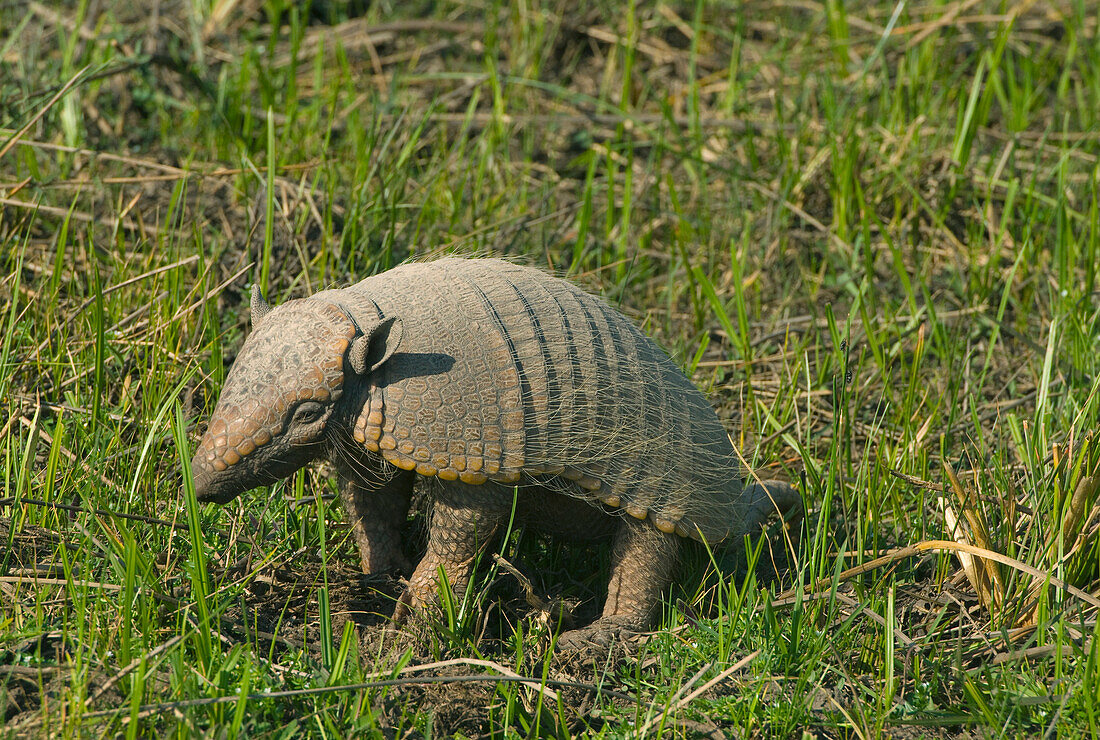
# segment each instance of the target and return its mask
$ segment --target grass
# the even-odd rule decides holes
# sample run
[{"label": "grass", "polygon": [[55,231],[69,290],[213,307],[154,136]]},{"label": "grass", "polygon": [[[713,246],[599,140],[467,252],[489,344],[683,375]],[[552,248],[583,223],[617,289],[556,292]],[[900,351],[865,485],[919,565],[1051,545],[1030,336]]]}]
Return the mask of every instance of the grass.
[{"label": "grass", "polygon": [[[0,553],[0,698],[6,735],[415,735],[791,736],[805,730],[822,737],[1097,735],[1100,674],[1097,529],[1100,212],[1098,197],[1100,54],[1096,12],[1085,2],[734,3],[388,3],[188,2],[136,14],[125,4],[16,2],[0,7]],[[543,610],[530,607],[510,572],[487,561],[475,591],[451,603],[430,655],[388,655],[377,640],[386,605],[355,579],[355,559],[325,471],[313,471],[220,509],[196,504],[183,465],[247,330],[247,286],[258,281],[275,302],[340,285],[414,257],[450,252],[509,256],[571,276],[637,319],[707,391],[753,469],[803,482],[809,514],[794,558],[783,559],[781,537],[762,540],[720,577],[700,559],[668,598],[660,629],[631,662],[567,666],[548,652],[556,598],[590,615],[602,584],[589,555],[516,531],[499,552],[529,576]]]}]

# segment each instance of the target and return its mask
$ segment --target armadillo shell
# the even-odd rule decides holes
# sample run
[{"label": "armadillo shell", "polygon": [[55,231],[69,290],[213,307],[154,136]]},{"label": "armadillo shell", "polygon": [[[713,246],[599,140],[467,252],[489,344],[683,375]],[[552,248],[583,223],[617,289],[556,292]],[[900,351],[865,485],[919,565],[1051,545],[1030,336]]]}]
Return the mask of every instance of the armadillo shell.
[{"label": "armadillo shell", "polygon": [[356,439],[397,466],[450,480],[516,482],[525,474],[540,480],[558,475],[569,492],[641,519],[648,516],[661,530],[716,541],[743,530],[738,459],[724,428],[701,393],[660,349],[616,310],[564,280],[501,260],[448,258],[432,262],[407,264],[365,280],[349,288],[321,293],[315,299],[331,299],[368,322],[381,315],[401,317],[403,331],[399,349],[369,380],[375,389],[355,431]]}]

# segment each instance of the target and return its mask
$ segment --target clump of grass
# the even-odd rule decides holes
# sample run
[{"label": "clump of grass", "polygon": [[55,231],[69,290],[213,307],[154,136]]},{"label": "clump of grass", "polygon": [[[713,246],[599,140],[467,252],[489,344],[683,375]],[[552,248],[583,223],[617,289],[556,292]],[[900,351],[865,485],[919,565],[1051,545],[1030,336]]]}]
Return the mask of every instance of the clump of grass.
[{"label": "clump of grass", "polygon": [[[962,545],[1004,555],[1012,553],[1025,559],[1023,565],[1015,566],[976,555],[966,550],[957,553],[966,576],[994,624],[1018,627],[1034,627],[1048,623],[1051,612],[1082,607],[1100,607],[1100,601],[1084,592],[1095,588],[1099,575],[1097,567],[1098,528],[1100,524],[1100,454],[1094,433],[1083,438],[1079,449],[1074,450],[1072,436],[1065,446],[1054,445],[1051,469],[1020,502],[1016,485],[993,498],[994,510],[1005,517],[992,518],[973,491],[967,491],[950,467],[945,469],[951,492],[958,498],[956,504],[942,501],[949,534]],[[1058,592],[1071,600],[1064,606]]]}]

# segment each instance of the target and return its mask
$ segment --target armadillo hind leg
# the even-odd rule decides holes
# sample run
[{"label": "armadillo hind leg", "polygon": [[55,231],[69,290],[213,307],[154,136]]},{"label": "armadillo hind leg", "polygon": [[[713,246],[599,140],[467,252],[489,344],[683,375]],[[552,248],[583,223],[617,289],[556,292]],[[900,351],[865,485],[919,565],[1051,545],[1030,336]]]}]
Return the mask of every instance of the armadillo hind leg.
[{"label": "armadillo hind leg", "polygon": [[592,645],[603,647],[609,644],[622,632],[635,632],[647,629],[653,620],[663,592],[671,582],[682,540],[675,535],[662,532],[648,523],[631,519],[623,519],[616,534],[611,563],[611,573],[607,597],[601,618],[587,627],[562,634],[557,645],[565,651],[580,650]]},{"label": "armadillo hind leg", "polygon": [[493,484],[476,485],[436,480],[434,487],[428,535],[427,552],[415,569],[393,615],[393,625],[402,624],[414,610],[438,603],[439,591],[439,568],[443,570],[454,598],[461,600],[471,577],[476,558],[486,547],[500,528],[507,523],[511,511],[512,495],[510,491]]},{"label": "armadillo hind leg", "polygon": [[359,549],[363,573],[368,574],[397,572],[408,573],[409,563],[403,552],[401,530],[408,517],[414,477],[411,472],[398,471],[393,477],[369,486],[354,477],[341,477],[340,488],[341,500],[351,525],[353,536]]},{"label": "armadillo hind leg", "polygon": [[791,522],[801,517],[803,509],[802,500],[799,491],[786,482],[775,480],[766,480],[748,484],[745,488],[742,496],[748,507],[746,512],[745,523],[746,532],[754,534],[773,517],[780,517],[787,522]]}]

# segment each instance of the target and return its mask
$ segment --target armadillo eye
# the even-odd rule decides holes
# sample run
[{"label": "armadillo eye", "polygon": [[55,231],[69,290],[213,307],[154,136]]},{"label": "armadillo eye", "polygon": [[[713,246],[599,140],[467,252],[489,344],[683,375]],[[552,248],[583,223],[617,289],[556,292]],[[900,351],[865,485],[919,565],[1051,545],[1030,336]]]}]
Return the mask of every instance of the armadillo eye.
[{"label": "armadillo eye", "polygon": [[318,420],[322,415],[324,411],[324,406],[318,402],[310,401],[305,401],[298,405],[293,414],[293,421],[297,424],[309,424]]}]

